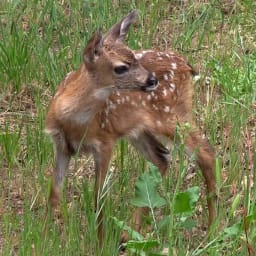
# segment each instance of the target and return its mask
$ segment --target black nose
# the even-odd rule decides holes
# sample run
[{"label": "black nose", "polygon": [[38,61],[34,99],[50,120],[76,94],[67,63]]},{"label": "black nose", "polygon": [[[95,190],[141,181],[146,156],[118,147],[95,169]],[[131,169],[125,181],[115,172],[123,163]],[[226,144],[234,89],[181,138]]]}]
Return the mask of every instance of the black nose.
[{"label": "black nose", "polygon": [[156,86],[158,83],[158,81],[156,77],[151,74],[150,74],[147,80],[147,85],[150,86]]},{"label": "black nose", "polygon": [[150,74],[146,82],[146,84],[143,88],[143,90],[148,91],[150,91],[156,89],[157,85],[158,85],[158,81],[156,77],[154,75]]}]

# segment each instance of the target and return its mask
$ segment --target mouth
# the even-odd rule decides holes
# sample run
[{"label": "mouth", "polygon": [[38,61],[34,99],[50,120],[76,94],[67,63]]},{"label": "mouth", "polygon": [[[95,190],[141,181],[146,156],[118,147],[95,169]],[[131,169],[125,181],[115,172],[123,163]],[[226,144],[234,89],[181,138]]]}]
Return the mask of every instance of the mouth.
[{"label": "mouth", "polygon": [[142,87],[140,86],[129,86],[125,87],[119,86],[115,86],[115,89],[122,90],[126,90],[124,91],[129,90],[133,90],[131,91],[137,90],[135,91],[141,90]]},{"label": "mouth", "polygon": [[133,91],[146,91],[144,92],[154,91],[158,86],[159,82],[156,83],[148,85],[150,84],[148,84],[141,86],[142,85],[138,86],[134,85],[135,86],[129,86],[125,87],[119,86],[118,85],[114,87],[111,88],[113,88],[124,91],[128,90]]},{"label": "mouth", "polygon": [[142,90],[146,92],[153,91],[158,87],[159,82],[149,85],[142,86],[141,89]]}]

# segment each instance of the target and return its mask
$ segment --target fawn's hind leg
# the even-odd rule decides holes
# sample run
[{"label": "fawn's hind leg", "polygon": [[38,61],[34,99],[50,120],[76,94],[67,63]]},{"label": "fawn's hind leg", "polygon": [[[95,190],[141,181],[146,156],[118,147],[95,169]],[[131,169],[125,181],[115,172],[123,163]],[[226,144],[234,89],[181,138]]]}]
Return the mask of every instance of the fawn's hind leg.
[{"label": "fawn's hind leg", "polygon": [[216,190],[215,164],[214,150],[207,139],[202,137],[202,135],[198,131],[190,132],[187,138],[185,138],[185,144],[188,151],[192,153],[196,150],[197,152],[196,156],[196,160],[202,172],[203,176],[205,180],[207,192],[207,202],[209,215],[208,224],[209,229],[216,216],[216,201],[217,197]]}]

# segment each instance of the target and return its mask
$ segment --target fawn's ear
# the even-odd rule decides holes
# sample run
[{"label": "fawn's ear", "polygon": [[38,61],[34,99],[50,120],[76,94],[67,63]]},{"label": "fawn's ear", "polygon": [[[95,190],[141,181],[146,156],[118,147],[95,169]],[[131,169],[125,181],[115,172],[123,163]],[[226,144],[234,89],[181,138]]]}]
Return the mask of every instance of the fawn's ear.
[{"label": "fawn's ear", "polygon": [[87,45],[84,50],[83,55],[84,61],[87,63],[91,63],[95,61],[100,55],[102,51],[103,43],[103,37],[101,31],[102,30],[97,30],[93,35],[89,41],[88,41]]},{"label": "fawn's ear", "polygon": [[104,37],[104,41],[113,41],[113,42],[117,41],[117,40],[122,42],[125,39],[128,32],[130,26],[135,20],[137,15],[137,11],[135,10],[133,10],[133,11],[129,13],[129,15],[125,17],[119,22],[112,26],[108,32],[106,33]]}]

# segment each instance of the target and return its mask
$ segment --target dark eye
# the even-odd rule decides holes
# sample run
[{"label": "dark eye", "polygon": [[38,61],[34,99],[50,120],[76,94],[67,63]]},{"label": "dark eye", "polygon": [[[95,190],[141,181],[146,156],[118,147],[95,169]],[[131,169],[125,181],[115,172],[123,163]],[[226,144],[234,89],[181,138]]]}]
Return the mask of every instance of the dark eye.
[{"label": "dark eye", "polygon": [[114,71],[115,73],[121,75],[119,74],[124,74],[125,73],[129,70],[128,66],[122,65],[123,66],[118,66],[114,68]]}]

